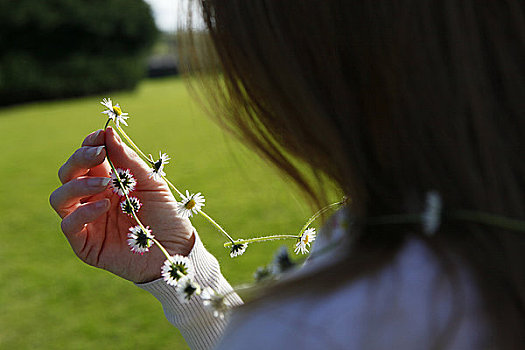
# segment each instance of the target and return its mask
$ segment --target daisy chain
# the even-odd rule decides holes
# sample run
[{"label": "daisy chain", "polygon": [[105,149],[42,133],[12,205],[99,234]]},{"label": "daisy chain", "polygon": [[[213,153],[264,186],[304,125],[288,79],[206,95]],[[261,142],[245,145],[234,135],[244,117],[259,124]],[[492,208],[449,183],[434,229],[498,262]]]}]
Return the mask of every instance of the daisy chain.
[{"label": "daisy chain", "polygon": [[165,153],[161,153],[163,152],[159,151],[159,159],[155,162],[151,157],[151,160],[153,164],[152,169],[149,175],[149,177],[159,181],[162,179],[162,176],[166,176],[166,174],[163,169],[165,165],[169,163],[170,157]]},{"label": "daisy chain", "polygon": [[115,173],[111,171],[111,184],[115,193],[118,193],[119,196],[124,196],[125,193],[128,194],[133,191],[136,185],[136,181],[131,173],[129,169],[124,170],[119,168],[117,170],[118,176],[120,179],[120,183]]},{"label": "daisy chain", "polygon": [[203,301],[203,305],[209,308],[213,311],[213,316],[224,320],[225,313],[230,309],[230,303],[226,300],[224,295],[218,293],[210,287],[205,287],[200,295]]},{"label": "daisy chain", "polygon": [[109,98],[104,98],[100,103],[108,109],[100,113],[106,114],[111,120],[113,120],[117,127],[119,127],[121,121],[124,125],[128,125],[126,121],[124,120],[129,118],[128,113],[123,113],[121,107],[117,104],[113,105],[111,99]]},{"label": "daisy chain", "polygon": [[295,264],[291,259],[286,246],[281,246],[281,247],[274,257],[271,268],[274,275],[279,275],[293,268]]},{"label": "daisy chain", "polygon": [[181,195],[182,201],[177,203],[177,214],[182,218],[188,218],[194,215],[192,213],[198,213],[204,205],[205,200],[204,196],[202,196],[200,192],[195,194],[190,194],[188,190],[186,190],[186,195]]},{"label": "daisy chain", "polygon": [[269,266],[261,266],[259,267],[258,267],[253,276],[254,280],[258,283],[265,280],[270,279],[273,275],[273,273]]},{"label": "daisy chain", "polygon": [[179,298],[182,302],[186,302],[190,300],[193,295],[201,295],[201,289],[200,285],[195,282],[190,276],[183,276],[178,282],[176,286],[176,291]]},{"label": "daisy chain", "polygon": [[246,250],[248,245],[240,243],[241,244],[234,244],[231,246],[230,253],[230,257],[233,258],[242,255]]},{"label": "daisy chain", "polygon": [[172,286],[176,286],[181,278],[185,276],[193,277],[194,273],[192,265],[187,257],[177,254],[167,259],[161,269],[162,275],[167,284]]},{"label": "daisy chain", "polygon": [[307,247],[310,247],[310,243],[314,241],[316,237],[316,233],[314,228],[308,228],[302,233],[297,242],[294,251],[298,255],[300,251],[302,253],[300,254],[305,254],[309,252]]},{"label": "daisy chain", "polygon": [[121,209],[123,213],[130,215],[128,216],[133,216],[133,212],[137,213],[140,209],[142,205],[138,198],[134,197],[129,197],[129,203],[124,197],[124,199],[120,204]]},{"label": "daisy chain", "polygon": [[147,226],[144,231],[141,226],[137,225],[129,229],[131,233],[128,233],[128,244],[133,252],[136,253],[142,254],[149,251],[149,248],[153,245],[154,241],[153,240],[154,236],[151,231]]}]

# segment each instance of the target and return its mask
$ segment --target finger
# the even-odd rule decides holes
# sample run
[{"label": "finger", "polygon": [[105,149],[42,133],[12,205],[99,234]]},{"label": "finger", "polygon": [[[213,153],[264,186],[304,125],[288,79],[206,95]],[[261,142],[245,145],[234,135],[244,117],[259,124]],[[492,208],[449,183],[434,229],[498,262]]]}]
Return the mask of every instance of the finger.
[{"label": "finger", "polygon": [[100,129],[88,135],[85,139],[82,144],[82,146],[99,146],[104,145],[105,138],[104,131],[105,130]]},{"label": "finger", "polygon": [[151,169],[134,151],[124,144],[116,132],[110,127],[106,129],[106,143],[109,157],[117,168],[121,168],[130,169],[138,181],[148,178],[150,173]]},{"label": "finger", "polygon": [[89,146],[83,146],[75,151],[67,161],[62,166],[59,170],[58,175],[60,180],[63,184],[79,176],[85,175],[92,168],[103,163],[106,155],[105,146],[99,146],[93,147]]},{"label": "finger", "polygon": [[73,206],[79,203],[80,199],[99,193],[105,190],[110,182],[110,178],[106,177],[87,177],[85,178],[78,178],[68,182],[54,191],[50,197],[50,204],[62,218],[69,214],[74,209]]},{"label": "finger", "polygon": [[62,220],[61,227],[63,232],[75,251],[81,246],[83,239],[79,234],[85,227],[85,225],[94,221],[109,210],[110,206],[110,202],[109,199],[101,199],[103,200],[82,205],[68,215]]},{"label": "finger", "polygon": [[110,200],[106,198],[101,200],[94,202],[89,203],[79,206],[76,210],[72,212],[63,219],[61,226],[62,230],[67,237],[69,237],[83,230],[85,225],[96,220],[101,215],[108,211],[110,207]]}]

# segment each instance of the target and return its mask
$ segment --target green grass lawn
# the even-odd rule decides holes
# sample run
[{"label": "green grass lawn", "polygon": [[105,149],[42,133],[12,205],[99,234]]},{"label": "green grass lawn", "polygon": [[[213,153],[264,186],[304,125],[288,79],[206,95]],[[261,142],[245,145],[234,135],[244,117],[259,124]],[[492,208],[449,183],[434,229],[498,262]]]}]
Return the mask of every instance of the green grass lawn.
[{"label": "green grass lawn", "polygon": [[[160,304],[150,295],[128,282],[103,271],[84,265],[74,255],[59,228],[59,219],[48,203],[49,194],[59,185],[57,170],[90,132],[103,127],[105,120],[101,112],[100,97],[31,104],[0,110],[1,149],[0,186],[0,349],[162,349],[187,349],[180,333],[165,320]],[[206,197],[206,212],[220,223],[235,237],[247,237],[260,234],[296,233],[311,213],[299,195],[270,167],[225,134],[192,103],[181,79],[146,81],[134,92],[111,95],[131,115],[127,132],[146,153],[158,154],[159,149],[168,153],[172,159],[166,169],[168,176],[179,188],[202,192]],[[258,244],[249,247],[245,255],[232,260],[222,246],[224,240],[213,227],[199,217],[193,221],[208,249],[220,260],[224,275],[234,284],[250,282],[255,268],[270,261],[275,250],[282,242]]]}]

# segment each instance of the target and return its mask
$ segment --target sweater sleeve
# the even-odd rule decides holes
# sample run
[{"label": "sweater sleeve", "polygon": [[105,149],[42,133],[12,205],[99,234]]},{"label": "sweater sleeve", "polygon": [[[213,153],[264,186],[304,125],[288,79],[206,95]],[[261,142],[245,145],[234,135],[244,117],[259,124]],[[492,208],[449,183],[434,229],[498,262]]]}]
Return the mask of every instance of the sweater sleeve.
[{"label": "sweater sleeve", "polygon": [[[169,285],[161,278],[148,283],[137,284],[138,287],[151,293],[155,298],[161,302],[166,317],[171,324],[178,328],[191,349],[213,349],[221,337],[229,320],[228,315],[223,319],[213,316],[213,312],[204,306],[201,300],[197,297],[192,298],[189,302],[183,302],[178,299],[174,287]],[[188,256],[195,269],[195,281],[203,287],[209,286],[223,294],[228,294],[227,300],[234,307],[243,303],[237,294],[231,293],[233,289],[221,273],[219,264],[216,258],[205,249],[197,233],[195,233],[195,245]]]}]

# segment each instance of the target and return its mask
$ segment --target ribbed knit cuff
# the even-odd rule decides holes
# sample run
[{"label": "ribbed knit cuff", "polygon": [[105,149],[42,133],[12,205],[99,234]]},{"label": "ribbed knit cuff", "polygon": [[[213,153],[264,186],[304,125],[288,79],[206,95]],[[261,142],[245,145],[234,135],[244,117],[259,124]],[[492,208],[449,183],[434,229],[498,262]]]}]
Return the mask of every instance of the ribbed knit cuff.
[{"label": "ribbed knit cuff", "polygon": [[[228,316],[223,319],[213,316],[213,312],[204,306],[199,297],[194,297],[188,302],[181,302],[176,295],[175,288],[168,284],[161,278],[151,282],[135,285],[151,293],[162,304],[167,320],[178,328],[191,349],[213,349],[218,342],[228,322]],[[195,275],[194,280],[202,287],[211,287],[223,294],[230,293],[227,299],[232,306],[240,306],[243,302],[237,294],[231,293],[232,288],[220,272],[220,267],[216,258],[205,249],[197,233],[195,231],[195,241],[193,249],[188,256],[195,269]]]}]

